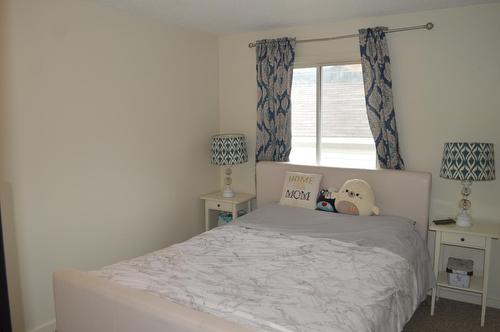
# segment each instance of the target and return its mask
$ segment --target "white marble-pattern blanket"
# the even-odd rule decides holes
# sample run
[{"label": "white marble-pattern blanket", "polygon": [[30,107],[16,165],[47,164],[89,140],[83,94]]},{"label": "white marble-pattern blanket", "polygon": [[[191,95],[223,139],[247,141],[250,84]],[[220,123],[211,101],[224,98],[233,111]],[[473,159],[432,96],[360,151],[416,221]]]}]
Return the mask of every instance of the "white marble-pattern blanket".
[{"label": "white marble-pattern blanket", "polygon": [[236,224],[217,228],[186,241],[147,255],[105,267],[90,273],[132,288],[142,290],[185,306],[254,328],[259,331],[384,331],[401,331],[419,304],[417,285],[414,269],[406,259],[386,249],[362,246],[332,239],[286,234],[271,231],[247,228]]}]

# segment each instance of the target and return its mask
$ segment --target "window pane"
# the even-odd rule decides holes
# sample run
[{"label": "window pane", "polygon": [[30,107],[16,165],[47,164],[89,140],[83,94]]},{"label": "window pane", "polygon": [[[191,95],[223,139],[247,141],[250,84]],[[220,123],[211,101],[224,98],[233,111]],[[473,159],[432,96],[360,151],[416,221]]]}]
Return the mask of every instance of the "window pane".
[{"label": "window pane", "polygon": [[361,168],[376,168],[376,158],[374,141],[369,127],[365,104],[362,71],[360,63],[352,65],[322,66],[321,109],[321,164],[340,167]]},{"label": "window pane", "polygon": [[290,161],[295,163],[312,164],[316,164],[316,67],[310,68],[298,68],[293,71],[292,93],[291,97],[292,107],[291,113],[292,129],[292,148],[290,156]]}]

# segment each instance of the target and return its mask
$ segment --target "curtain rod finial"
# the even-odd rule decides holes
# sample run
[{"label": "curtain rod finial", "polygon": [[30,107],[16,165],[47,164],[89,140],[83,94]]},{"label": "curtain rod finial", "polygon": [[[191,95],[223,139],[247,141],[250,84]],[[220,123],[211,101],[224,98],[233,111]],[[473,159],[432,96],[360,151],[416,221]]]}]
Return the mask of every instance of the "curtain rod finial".
[{"label": "curtain rod finial", "polygon": [[256,43],[250,42],[248,45],[249,49],[250,48],[256,47]]},{"label": "curtain rod finial", "polygon": [[434,24],[432,22],[428,22],[425,26],[427,30],[430,30],[434,28]]}]

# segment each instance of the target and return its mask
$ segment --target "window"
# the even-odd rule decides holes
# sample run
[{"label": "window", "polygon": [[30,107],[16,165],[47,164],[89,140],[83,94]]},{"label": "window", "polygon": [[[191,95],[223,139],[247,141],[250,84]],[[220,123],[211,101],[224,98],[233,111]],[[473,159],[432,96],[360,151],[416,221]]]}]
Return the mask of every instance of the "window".
[{"label": "window", "polygon": [[292,102],[292,151],[289,159],[294,163],[309,164],[317,164],[340,167],[376,169],[376,149],[367,118],[361,64],[350,64],[348,65],[334,65],[299,68],[294,69],[291,98]]}]

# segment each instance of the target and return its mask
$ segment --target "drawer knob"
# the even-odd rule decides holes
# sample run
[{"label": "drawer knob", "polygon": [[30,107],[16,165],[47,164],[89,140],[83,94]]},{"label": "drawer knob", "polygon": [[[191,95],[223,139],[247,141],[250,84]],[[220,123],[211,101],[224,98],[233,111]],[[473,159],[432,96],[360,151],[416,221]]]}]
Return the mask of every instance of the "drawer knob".
[{"label": "drawer knob", "polygon": [[217,204],[217,207],[220,207],[220,204]]},{"label": "drawer knob", "polygon": [[463,242],[465,241],[465,238],[461,237],[463,238],[459,239]]}]

